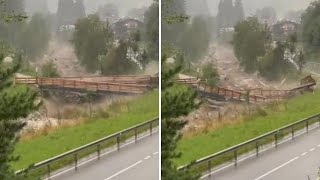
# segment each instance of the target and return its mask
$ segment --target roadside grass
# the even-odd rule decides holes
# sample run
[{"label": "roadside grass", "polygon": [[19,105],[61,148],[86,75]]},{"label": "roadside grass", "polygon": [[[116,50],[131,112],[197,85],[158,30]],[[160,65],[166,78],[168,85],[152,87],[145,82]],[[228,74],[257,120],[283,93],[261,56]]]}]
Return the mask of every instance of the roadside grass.
[{"label": "roadside grass", "polygon": [[249,118],[244,119],[238,123],[225,126],[216,129],[192,136],[183,137],[178,146],[178,150],[182,152],[181,158],[177,159],[176,164],[179,166],[187,164],[193,161],[207,156],[213,154],[251,139],[287,125],[316,114],[320,112],[320,92],[319,90],[314,93],[307,93],[285,101],[280,103],[274,103],[265,108],[267,115],[254,114]]},{"label": "roadside grass", "polygon": [[75,126],[67,127],[63,127],[60,129],[55,130],[44,135],[35,137],[31,139],[23,139],[17,144],[14,155],[20,156],[19,160],[12,165],[16,171],[27,167],[31,164],[37,163],[53,157],[76,148],[125,129],[158,117],[159,115],[159,109],[158,105],[159,99],[159,91],[154,91],[131,101],[121,102],[113,104],[108,108],[108,113],[111,114],[109,118],[94,118]]}]

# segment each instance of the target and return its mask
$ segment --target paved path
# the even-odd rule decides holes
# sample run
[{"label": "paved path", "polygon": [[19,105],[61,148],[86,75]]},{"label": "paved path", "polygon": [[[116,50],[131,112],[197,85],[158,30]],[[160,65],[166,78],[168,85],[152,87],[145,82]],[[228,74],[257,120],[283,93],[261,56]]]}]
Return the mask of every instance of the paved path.
[{"label": "paved path", "polygon": [[159,133],[157,133],[152,136],[141,140],[137,142],[122,148],[119,152],[114,152],[103,157],[99,160],[93,161],[80,167],[77,172],[73,171],[68,172],[52,179],[53,180],[131,180],[135,179],[158,180],[159,178]]},{"label": "paved path", "polygon": [[320,165],[320,129],[318,128],[308,133],[297,138],[293,141],[289,141],[281,145],[276,149],[272,149],[262,154],[257,158],[252,158],[244,161],[239,164],[237,168],[231,167],[215,173],[210,177],[206,177],[202,179],[223,180],[309,180],[308,177],[309,176],[311,180],[316,180]]}]

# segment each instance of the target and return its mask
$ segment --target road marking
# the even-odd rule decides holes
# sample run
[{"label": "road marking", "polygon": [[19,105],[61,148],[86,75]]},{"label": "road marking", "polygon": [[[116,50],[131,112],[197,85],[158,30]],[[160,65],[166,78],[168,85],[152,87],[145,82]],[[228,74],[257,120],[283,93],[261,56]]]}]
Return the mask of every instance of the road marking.
[{"label": "road marking", "polygon": [[[63,171],[50,176],[50,178],[47,178],[43,180],[48,180],[62,175],[63,174],[68,172],[74,170],[74,167],[70,167],[72,168],[66,168],[68,169],[64,170]],[[94,160],[98,159],[98,158],[96,155],[95,157],[89,158],[89,159],[82,162],[78,164],[78,168],[79,167],[88,163]],[[101,154],[100,157],[106,156],[107,155],[113,152],[117,151],[116,147],[115,149],[112,149],[106,152]],[[123,148],[127,146],[135,143],[135,142],[134,138],[133,140],[120,146],[120,148]],[[146,138],[150,137],[149,132],[148,134],[143,134],[140,138],[139,136],[137,140],[145,139]],[[155,134],[158,133],[158,130],[156,130],[151,134]]]},{"label": "road marking", "polygon": [[309,150],[311,152],[315,150],[315,148],[313,148]]},{"label": "road marking", "polygon": [[300,157],[296,157],[287,162],[277,167],[270,171],[255,179],[255,180],[259,180],[272,173],[289,164],[298,159]]},{"label": "road marking", "polygon": [[153,155],[156,155],[160,152],[154,152]]},{"label": "road marking", "polygon": [[317,146],[320,147],[320,144]]},{"label": "road marking", "polygon": [[304,156],[308,153],[306,152],[305,152],[300,155],[303,156]]},{"label": "road marking", "polygon": [[142,161],[143,160],[139,161],[136,163],[126,168],[111,176],[104,180],[109,180],[113,178],[126,171],[136,166],[142,162]]},{"label": "road marking", "polygon": [[150,158],[152,156],[148,156],[144,158],[146,160]]}]

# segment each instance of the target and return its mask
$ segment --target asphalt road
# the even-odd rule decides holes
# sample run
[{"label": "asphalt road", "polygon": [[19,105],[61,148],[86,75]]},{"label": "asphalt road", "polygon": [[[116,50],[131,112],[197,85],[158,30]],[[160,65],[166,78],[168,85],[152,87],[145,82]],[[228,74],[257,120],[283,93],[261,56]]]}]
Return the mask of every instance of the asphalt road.
[{"label": "asphalt road", "polygon": [[70,171],[50,179],[55,180],[131,180],[135,179],[158,180],[159,178],[159,133],[154,133],[151,137],[147,137],[137,142],[124,147],[118,152],[114,152],[103,157],[99,160],[95,160],[78,168],[78,171]]},{"label": "asphalt road", "polygon": [[203,178],[204,180],[208,179],[213,180],[309,180],[308,177],[309,175],[310,180],[316,180],[320,165],[320,129],[318,128],[308,133],[297,138],[293,141],[290,141],[282,144],[276,149],[269,150],[263,153],[258,157],[253,157],[238,164],[238,168],[233,166],[214,173],[211,177],[207,177]]}]

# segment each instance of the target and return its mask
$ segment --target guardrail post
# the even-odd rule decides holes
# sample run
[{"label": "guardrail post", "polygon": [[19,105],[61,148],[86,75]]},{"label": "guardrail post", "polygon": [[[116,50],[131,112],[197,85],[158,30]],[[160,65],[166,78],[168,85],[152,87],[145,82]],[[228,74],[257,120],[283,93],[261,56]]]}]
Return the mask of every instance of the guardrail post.
[{"label": "guardrail post", "polygon": [[211,161],[212,160],[208,161],[208,165],[209,173],[209,177],[211,177],[211,170],[212,168]]},{"label": "guardrail post", "polygon": [[258,158],[259,154],[259,142],[257,140],[256,145],[256,155]]},{"label": "guardrail post", "polygon": [[294,127],[293,125],[291,131],[292,135],[292,139],[294,139]]},{"label": "guardrail post", "polygon": [[278,134],[276,132],[275,137],[275,146],[277,149],[278,143]]},{"label": "guardrail post", "polygon": [[306,121],[306,131],[308,134],[309,130],[309,121]]},{"label": "guardrail post", "polygon": [[134,132],[135,130],[135,142],[137,142],[137,136],[138,136],[137,132],[137,128],[135,128]]},{"label": "guardrail post", "polygon": [[319,126],[320,128],[320,117],[318,117]]},{"label": "guardrail post", "polygon": [[76,152],[74,156],[75,164],[75,171],[79,170],[78,169],[78,154]]},{"label": "guardrail post", "polygon": [[97,152],[98,160],[100,160],[100,156],[101,152],[100,144],[98,144],[97,147]]},{"label": "guardrail post", "polygon": [[234,166],[237,167],[237,161],[238,157],[236,156],[238,156],[237,151],[236,149],[234,152]]},{"label": "guardrail post", "polygon": [[48,180],[52,179],[51,178],[51,171],[50,164],[47,165],[48,177],[47,175]]},{"label": "guardrail post", "polygon": [[152,127],[153,123],[151,121],[150,126],[150,134],[152,137],[152,132],[153,128],[152,130],[153,126]]},{"label": "guardrail post", "polygon": [[120,133],[117,137],[117,149],[119,152],[120,148]]}]

